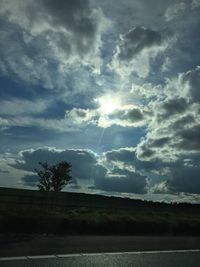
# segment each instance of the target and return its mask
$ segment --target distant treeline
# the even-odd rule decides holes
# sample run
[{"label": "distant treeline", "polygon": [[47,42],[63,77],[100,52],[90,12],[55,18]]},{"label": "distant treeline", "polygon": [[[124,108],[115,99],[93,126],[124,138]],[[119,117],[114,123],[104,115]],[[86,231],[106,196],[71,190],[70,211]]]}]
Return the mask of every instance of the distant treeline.
[{"label": "distant treeline", "polygon": [[55,233],[78,234],[132,234],[137,235],[146,234],[151,235],[162,234],[167,235],[186,234],[195,235],[200,234],[200,204],[171,204],[128,199],[121,198],[79,193],[57,192],[43,192],[31,190],[0,188],[0,232],[26,232],[33,233],[40,232]]}]

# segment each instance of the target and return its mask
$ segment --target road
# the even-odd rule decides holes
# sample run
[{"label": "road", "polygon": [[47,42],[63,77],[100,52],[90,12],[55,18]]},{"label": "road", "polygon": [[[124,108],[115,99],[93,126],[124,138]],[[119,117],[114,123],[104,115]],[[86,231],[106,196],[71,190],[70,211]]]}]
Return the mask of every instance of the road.
[{"label": "road", "polygon": [[0,235],[0,257],[9,257],[18,256],[59,254],[80,253],[124,252],[131,251],[174,250],[179,250],[200,249],[200,237],[187,237],[141,236],[75,236],[41,235]]},{"label": "road", "polygon": [[115,253],[87,254],[78,254],[61,256],[35,257],[27,257],[24,259],[0,259],[0,266],[3,267],[53,267],[80,267],[114,267],[124,267],[122,266],[131,267],[156,267],[160,266],[165,267],[195,267],[199,266],[200,258],[200,251],[183,251],[159,252],[151,252]]}]

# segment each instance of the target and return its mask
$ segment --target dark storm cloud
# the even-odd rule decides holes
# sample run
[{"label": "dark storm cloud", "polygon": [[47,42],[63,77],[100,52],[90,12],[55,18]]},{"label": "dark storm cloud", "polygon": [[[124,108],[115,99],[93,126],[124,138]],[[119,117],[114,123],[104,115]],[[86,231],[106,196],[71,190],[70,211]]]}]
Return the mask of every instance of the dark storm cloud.
[{"label": "dark storm cloud", "polygon": [[180,137],[180,141],[178,145],[176,146],[180,149],[192,151],[192,150],[196,151],[200,151],[200,124],[198,125],[193,126],[195,127],[187,128],[179,132],[178,136]]},{"label": "dark storm cloud", "polygon": [[148,29],[141,27],[135,27],[126,34],[122,36],[122,38],[118,47],[119,51],[118,56],[119,60],[124,61],[130,61],[134,56],[138,54],[146,48],[149,48],[154,46],[158,46],[162,44],[162,38],[163,38],[160,32],[157,32],[150,29]]},{"label": "dark storm cloud", "polygon": [[[21,160],[16,161],[14,164],[10,165],[15,168],[31,172],[31,174],[26,174],[22,179],[23,183],[28,186],[36,186],[38,181],[38,177],[32,174],[35,168],[39,168],[38,161],[45,161],[51,164],[55,164],[58,162],[66,160],[72,164],[72,175],[73,179],[72,184],[75,181],[78,186],[87,181],[88,185],[92,186],[94,183],[94,188],[106,191],[119,192],[129,192],[141,194],[145,193],[147,184],[147,178],[131,170],[118,168],[117,165],[113,168],[108,167],[110,166],[105,166],[103,161],[99,161],[97,156],[91,151],[87,150],[61,150],[50,148],[41,148],[34,150],[27,150],[20,152]],[[107,162],[112,161],[111,166],[120,161],[128,165],[130,160],[127,149],[123,149],[117,153],[117,151],[113,151],[113,155],[111,157],[112,151],[109,152],[106,160]]]},{"label": "dark storm cloud", "polygon": [[172,35],[169,31],[165,30],[155,30],[148,28],[137,26],[130,30],[126,33],[124,35],[120,35],[120,38],[116,47],[114,56],[110,66],[114,70],[122,77],[125,75],[128,76],[131,74],[135,74],[141,78],[146,78],[150,72],[152,66],[159,54],[161,55],[171,44],[173,39]]},{"label": "dark storm cloud", "polygon": [[74,48],[75,48],[78,54],[83,55],[91,50],[96,40],[96,36],[98,29],[98,15],[96,12],[96,17],[93,10],[90,6],[89,1],[73,0],[66,1],[64,0],[55,1],[53,0],[43,0],[39,2],[41,2],[43,7],[45,11],[50,17],[49,23],[54,27],[63,27],[73,33],[73,38],[71,39],[61,32],[58,36],[58,43],[57,41],[58,46],[62,48],[63,52],[67,52],[68,55],[73,52]]},{"label": "dark storm cloud", "polygon": [[146,186],[147,184],[146,177],[142,176],[139,174],[126,170],[119,169],[115,169],[112,175],[106,177],[100,178],[95,179],[95,187],[98,189],[105,190],[103,191],[118,192],[133,193],[142,194],[146,193]]},{"label": "dark storm cloud", "polygon": [[140,144],[142,143],[140,143],[137,148],[138,148],[139,153],[136,155],[139,155],[139,158],[145,160],[150,158],[154,156],[155,155],[155,151],[150,148],[149,149],[149,144],[147,145],[144,143]]},{"label": "dark storm cloud", "polygon": [[134,149],[128,148],[123,148],[116,150],[108,151],[105,153],[104,154],[106,161],[111,162],[117,162],[119,161],[124,163],[125,164],[132,164],[134,160],[135,156],[135,152]]},{"label": "dark storm cloud", "polygon": [[[152,171],[158,170],[162,163],[162,167],[166,167],[166,166],[161,160],[153,161],[143,161],[138,159],[137,156],[136,152],[136,148],[126,147],[125,148],[121,148],[117,150],[111,150],[104,153],[103,153],[105,166],[109,166],[107,167],[112,170],[112,174],[116,169],[119,170],[119,168],[122,172],[122,169],[130,171],[134,170],[137,173],[144,173],[144,172],[149,174]],[[151,153],[148,151],[146,151],[146,153]]]},{"label": "dark storm cloud", "polygon": [[183,113],[186,109],[188,105],[188,101],[186,99],[182,98],[178,98],[174,99],[170,99],[162,103],[161,108],[163,111],[161,118],[163,118],[163,119],[177,114],[178,113]]},{"label": "dark storm cloud", "polygon": [[71,163],[72,165],[72,176],[79,179],[90,179],[93,169],[98,168],[97,163],[97,161],[95,157],[95,154],[90,151],[84,150],[59,150],[51,148],[39,148],[41,149],[31,150],[27,150],[23,151],[20,153],[21,157],[21,161],[16,161],[16,163],[12,165],[13,167],[24,170],[29,171],[34,171],[34,169],[39,167],[38,162],[47,162],[50,164],[55,164],[61,161],[67,161]]},{"label": "dark storm cloud", "polygon": [[152,146],[155,147],[159,147],[157,148],[162,147],[166,144],[169,143],[170,139],[169,137],[161,137],[163,138],[159,138],[152,141]]},{"label": "dark storm cloud", "polygon": [[37,186],[37,185],[39,181],[39,177],[36,175],[25,175],[25,176],[21,178],[21,179],[24,184],[25,185],[33,187]]},{"label": "dark storm cloud", "polygon": [[[47,12],[51,17],[50,23],[54,26],[56,25],[65,27],[76,33],[78,38],[82,37],[83,39],[85,36],[88,41],[93,41],[96,33],[97,27],[97,23],[96,19],[93,15],[92,10],[89,5],[89,1],[73,0],[67,0],[69,1],[61,0],[57,1],[51,0],[43,0],[41,1]],[[85,42],[85,45],[83,41],[79,44],[81,49],[82,44],[86,49],[89,43]]]},{"label": "dark storm cloud", "polygon": [[142,141],[138,144],[136,152],[137,157],[142,161],[154,160],[158,160],[162,154],[161,150],[166,148],[164,147],[167,146],[167,148],[170,144],[170,137],[166,136],[167,137],[161,137],[157,136],[153,138],[142,139]]},{"label": "dark storm cloud", "polygon": [[176,168],[172,170],[172,178],[168,180],[166,184],[169,191],[176,192],[182,192],[191,193],[200,194],[200,168],[198,167],[184,167],[182,168]]},{"label": "dark storm cloud", "polygon": [[140,147],[139,145],[140,153],[140,158],[148,159],[149,158],[154,157],[152,156],[156,155],[156,149],[160,149],[164,147],[166,146],[164,145],[169,145],[170,143],[170,137],[166,136],[167,137],[160,137],[159,139],[159,136],[155,138],[150,139],[149,137],[148,142],[141,142]]},{"label": "dark storm cloud", "polygon": [[173,131],[179,129],[184,129],[185,126],[195,122],[195,116],[190,114],[185,116],[184,116],[179,119],[177,119],[172,127],[172,129]]}]

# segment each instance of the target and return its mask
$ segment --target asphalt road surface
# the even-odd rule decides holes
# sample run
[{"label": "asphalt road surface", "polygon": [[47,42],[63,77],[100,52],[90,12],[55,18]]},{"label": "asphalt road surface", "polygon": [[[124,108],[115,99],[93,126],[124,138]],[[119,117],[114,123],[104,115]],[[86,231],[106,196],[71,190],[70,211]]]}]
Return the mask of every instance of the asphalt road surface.
[{"label": "asphalt road surface", "polygon": [[172,237],[146,236],[66,236],[44,235],[0,235],[0,257],[28,256],[29,255],[48,255],[78,253],[94,253],[117,252],[149,251],[156,250],[183,250],[200,249],[200,237]]},{"label": "asphalt road surface", "polygon": [[3,267],[54,267],[63,267],[67,266],[72,267],[98,267],[102,266],[107,267],[124,267],[164,267],[195,267],[199,266],[200,260],[200,251],[183,251],[159,252],[155,252],[120,253],[116,253],[86,254],[79,254],[60,256],[52,256],[37,258],[31,257],[27,257],[24,259],[0,259],[0,266]]}]

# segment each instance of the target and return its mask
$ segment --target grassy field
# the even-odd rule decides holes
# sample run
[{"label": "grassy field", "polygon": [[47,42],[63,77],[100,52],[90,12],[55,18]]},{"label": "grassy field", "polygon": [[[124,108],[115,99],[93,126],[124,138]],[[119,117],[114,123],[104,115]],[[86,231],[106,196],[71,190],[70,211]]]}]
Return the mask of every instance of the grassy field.
[{"label": "grassy field", "polygon": [[200,235],[200,205],[196,204],[172,204],[148,202],[139,200],[135,200],[76,193],[68,193],[42,192],[30,190],[0,188],[0,232],[5,233],[41,233],[86,234],[109,234],[154,235]]}]

